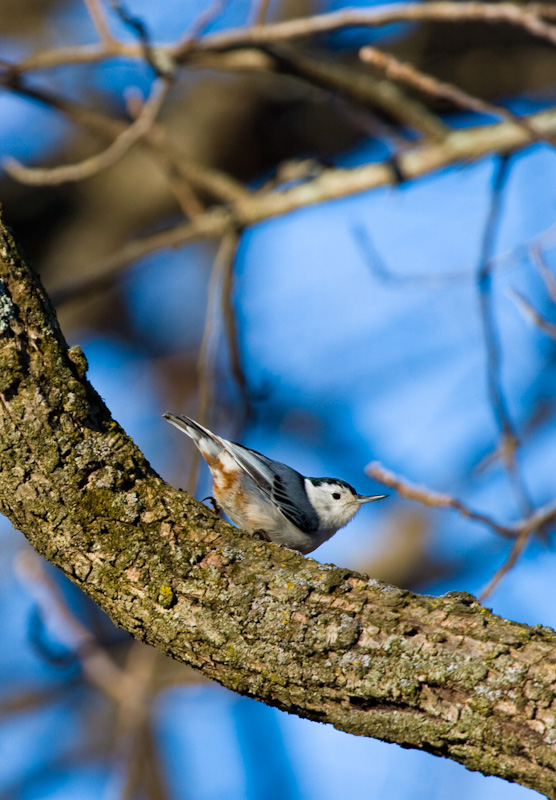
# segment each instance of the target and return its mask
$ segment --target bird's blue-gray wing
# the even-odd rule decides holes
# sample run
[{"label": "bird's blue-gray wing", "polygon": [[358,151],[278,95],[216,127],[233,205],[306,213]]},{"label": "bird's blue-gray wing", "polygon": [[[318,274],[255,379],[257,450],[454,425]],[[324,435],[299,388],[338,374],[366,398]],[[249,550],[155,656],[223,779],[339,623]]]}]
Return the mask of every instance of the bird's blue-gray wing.
[{"label": "bird's blue-gray wing", "polygon": [[238,444],[227,443],[229,451],[250,476],[265,495],[279,508],[286,518],[304,532],[309,533],[316,531],[319,526],[319,521],[315,511],[307,497],[305,489],[303,476],[295,470],[280,462],[271,459],[255,451]]}]

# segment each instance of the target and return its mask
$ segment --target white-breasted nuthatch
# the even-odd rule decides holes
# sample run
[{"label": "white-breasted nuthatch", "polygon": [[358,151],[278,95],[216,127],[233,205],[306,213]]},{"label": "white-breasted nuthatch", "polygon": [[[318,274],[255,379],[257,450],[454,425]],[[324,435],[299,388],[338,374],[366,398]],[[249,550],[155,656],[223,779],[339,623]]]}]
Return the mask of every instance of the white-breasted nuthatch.
[{"label": "white-breasted nuthatch", "polygon": [[283,463],[271,459],[255,451],[220,437],[186,416],[164,413],[164,418],[192,438],[212,472],[214,499],[236,525],[252,534],[257,533],[269,541],[276,542],[306,554],[314,550],[350,521],[364,503],[380,500],[388,495],[361,496],[344,480],[332,478],[307,478]]}]

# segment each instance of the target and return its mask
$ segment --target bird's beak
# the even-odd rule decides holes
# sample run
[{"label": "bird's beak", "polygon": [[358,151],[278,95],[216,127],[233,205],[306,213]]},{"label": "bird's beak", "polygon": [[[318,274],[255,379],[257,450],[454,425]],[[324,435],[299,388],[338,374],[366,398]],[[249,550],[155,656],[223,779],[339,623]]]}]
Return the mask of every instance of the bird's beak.
[{"label": "bird's beak", "polygon": [[381,495],[365,496],[359,495],[354,499],[360,504],[372,502],[386,498],[388,495],[385,494]]}]

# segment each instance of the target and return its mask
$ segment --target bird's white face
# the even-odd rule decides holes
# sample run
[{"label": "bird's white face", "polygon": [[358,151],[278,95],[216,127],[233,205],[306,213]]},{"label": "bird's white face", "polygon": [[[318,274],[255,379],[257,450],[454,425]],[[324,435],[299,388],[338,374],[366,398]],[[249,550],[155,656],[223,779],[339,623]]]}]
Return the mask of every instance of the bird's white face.
[{"label": "bird's white face", "polygon": [[367,498],[359,497],[348,484],[327,479],[305,479],[305,485],[308,497],[320,520],[320,527],[334,531],[346,525],[358,511],[363,503],[368,501]]}]

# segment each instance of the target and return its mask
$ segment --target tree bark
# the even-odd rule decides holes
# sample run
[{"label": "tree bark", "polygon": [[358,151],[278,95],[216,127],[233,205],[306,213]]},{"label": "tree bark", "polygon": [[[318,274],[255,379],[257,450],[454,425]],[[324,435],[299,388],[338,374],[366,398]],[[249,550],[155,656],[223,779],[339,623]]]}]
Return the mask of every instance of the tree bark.
[{"label": "tree bark", "polygon": [[96,601],[120,627],[233,690],[303,717],[333,724],[338,729],[423,750],[458,761],[470,769],[512,780],[556,799],[556,633],[540,626],[530,627],[499,618],[466,593],[452,593],[440,598],[415,595],[347,570],[321,564],[282,547],[255,540],[223,522],[199,502],[164,483],[111,415],[85,377],[87,362],[79,347],[68,349],[50,303],[38,279],[20,257],[9,231],[0,223],[0,510],[23,532],[34,547]]}]

